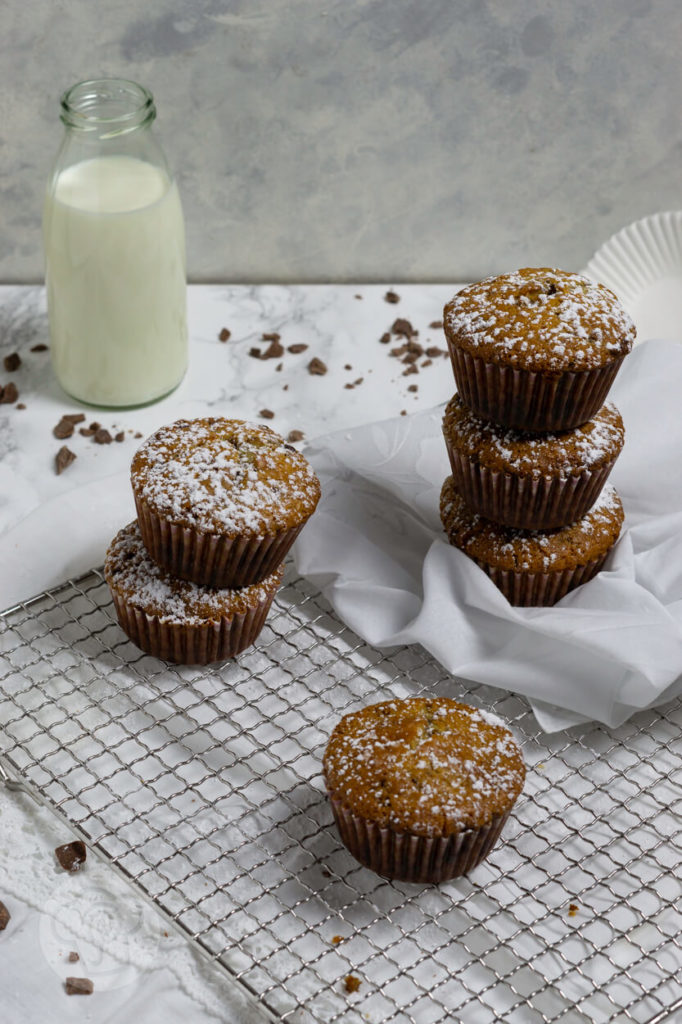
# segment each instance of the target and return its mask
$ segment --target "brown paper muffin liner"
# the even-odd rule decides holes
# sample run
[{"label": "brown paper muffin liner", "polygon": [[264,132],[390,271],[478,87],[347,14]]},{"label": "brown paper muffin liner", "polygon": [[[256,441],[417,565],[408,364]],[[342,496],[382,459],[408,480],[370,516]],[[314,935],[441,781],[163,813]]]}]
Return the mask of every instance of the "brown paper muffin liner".
[{"label": "brown paper muffin liner", "polygon": [[448,346],[459,395],[468,408],[478,416],[506,427],[531,432],[546,432],[572,429],[590,420],[601,408],[624,358],[620,356],[605,366],[583,371],[568,371],[554,375],[490,363],[459,348],[448,338]]},{"label": "brown paper muffin liner", "polygon": [[276,588],[255,607],[231,617],[225,616],[216,621],[193,625],[161,621],[157,616],[146,613],[129,602],[118,592],[110,587],[119,624],[131,641],[143,651],[162,660],[187,665],[202,665],[233,658],[255,642],[264,624],[275,594]]},{"label": "brown paper muffin liner", "polygon": [[447,437],[446,442],[455,487],[471,510],[495,522],[515,528],[529,530],[548,530],[562,527],[583,517],[597,499],[615,463],[616,458],[594,470],[585,470],[579,474],[561,478],[524,476],[490,469],[474,461],[454,448]]},{"label": "brown paper muffin liner", "polygon": [[282,562],[307,520],[291,529],[262,537],[225,537],[170,523],[153,512],[144,500],[135,493],[135,500],[141,536],[149,555],[157,564],[179,578],[214,588],[236,589],[260,582],[273,573]]},{"label": "brown paper muffin liner", "polygon": [[607,551],[597,559],[576,567],[541,573],[524,572],[523,570],[504,570],[477,562],[513,606],[552,606],[571,590],[592,579],[602,568],[609,552]]},{"label": "brown paper muffin liner", "polygon": [[429,884],[436,884],[467,874],[487,857],[497,841],[510,811],[493,819],[489,825],[476,829],[466,829],[448,836],[429,837],[394,830],[366,820],[352,811],[337,794],[329,793],[333,813],[342,842],[359,862],[382,876],[399,881]]}]

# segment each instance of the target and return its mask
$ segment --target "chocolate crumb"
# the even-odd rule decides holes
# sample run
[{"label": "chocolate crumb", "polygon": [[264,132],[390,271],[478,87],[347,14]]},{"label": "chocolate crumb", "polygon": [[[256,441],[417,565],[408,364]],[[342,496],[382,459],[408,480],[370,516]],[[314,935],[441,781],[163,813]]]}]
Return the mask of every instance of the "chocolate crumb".
[{"label": "chocolate crumb", "polygon": [[[272,340],[266,350],[262,354],[260,358],[264,360],[275,358],[280,358],[284,353],[284,348],[278,340],[273,340]],[[266,337],[264,334],[264,340]],[[276,336],[277,339],[280,337]]]},{"label": "chocolate crumb", "polygon": [[139,432],[135,432],[134,437],[137,439],[139,439],[143,437],[143,435],[142,433],[138,431]]},{"label": "chocolate crumb", "polygon": [[331,872],[327,869],[322,869],[321,873],[323,877],[327,878],[331,878],[332,877]]},{"label": "chocolate crumb", "polygon": [[344,369],[348,371],[350,371],[352,370],[352,366],[349,364],[345,364]]},{"label": "chocolate crumb", "polygon": [[275,368],[276,373],[277,372],[281,372],[283,368],[283,363],[280,362]]},{"label": "chocolate crumb", "polygon": [[338,944],[343,940],[343,936],[339,935],[335,935],[331,940],[333,944]]},{"label": "chocolate crumb", "polygon": [[400,300],[400,296],[395,292],[389,289],[384,297],[384,301],[391,304],[397,304]]},{"label": "chocolate crumb", "polygon": [[0,404],[14,404],[17,400],[19,396],[15,383],[11,382],[4,386],[5,387],[0,386]]},{"label": "chocolate crumb", "polygon": [[427,358],[420,364],[421,368],[425,368],[431,365],[432,365],[432,360]]},{"label": "chocolate crumb", "polygon": [[444,325],[442,320],[434,320],[428,325],[432,329],[442,329]]},{"label": "chocolate crumb", "polygon": [[361,984],[361,980],[353,975],[347,975],[344,980],[345,991],[350,994],[358,991]]},{"label": "chocolate crumb", "polygon": [[352,383],[347,383],[344,385],[344,389],[350,390],[354,389],[354,386],[356,386]]},{"label": "chocolate crumb", "polygon": [[64,870],[73,873],[78,872],[86,860],[86,847],[84,842],[80,840],[75,840],[69,843],[64,844],[55,848],[55,854],[59,863]]},{"label": "chocolate crumb", "polygon": [[430,358],[434,358],[443,355],[447,355],[447,351],[436,346],[428,346],[425,351],[426,356]]},{"label": "chocolate crumb", "polygon": [[418,331],[414,329],[410,321],[404,318],[397,318],[394,322],[391,328],[391,333],[409,339],[414,336],[418,335]]},{"label": "chocolate crumb", "polygon": [[39,343],[34,346],[29,350],[32,352],[43,352],[48,350],[48,345],[43,343]]},{"label": "chocolate crumb", "polygon": [[571,903],[569,906],[569,916],[572,917],[576,915],[578,911],[578,905]]},{"label": "chocolate crumb", "polygon": [[253,346],[249,351],[249,356],[256,359],[261,359],[261,350],[258,346]]},{"label": "chocolate crumb", "polygon": [[76,454],[71,451],[67,446],[62,446],[59,450],[55,458],[55,466],[57,475],[59,475],[73,463],[76,458]]},{"label": "chocolate crumb", "polygon": [[94,421],[89,424],[89,429],[95,432],[100,429],[101,425],[98,421]]},{"label": "chocolate crumb", "polygon": [[80,435],[87,437],[94,436],[95,431],[85,427],[79,429]]},{"label": "chocolate crumb", "polygon": [[84,413],[75,413],[73,414],[65,414],[62,416],[62,420],[65,420],[75,425],[85,421],[86,417]]},{"label": "chocolate crumb", "polygon": [[296,343],[288,346],[287,351],[292,354],[298,354],[308,349],[308,345],[304,343]]},{"label": "chocolate crumb", "polygon": [[15,372],[21,365],[21,359],[18,353],[14,352],[5,356],[3,361],[5,372]]},{"label": "chocolate crumb", "polygon": [[265,341],[272,342],[279,342],[281,337],[280,333],[274,332],[269,333],[263,333],[261,338]]},{"label": "chocolate crumb", "polygon": [[93,993],[94,987],[92,980],[84,978],[67,977],[65,981],[65,990],[68,995],[85,995]]},{"label": "chocolate crumb", "polygon": [[15,407],[19,410],[24,410],[27,408],[25,404],[23,403],[18,403]]},{"label": "chocolate crumb", "polygon": [[386,332],[380,337],[379,341],[383,344],[387,344],[391,341],[391,337],[390,332]]},{"label": "chocolate crumb", "polygon": [[354,386],[358,386],[362,384],[365,378],[361,377],[353,381],[354,385]]},{"label": "chocolate crumb", "polygon": [[304,436],[303,431],[296,429],[290,431],[287,437],[287,442],[294,443],[303,440]]},{"label": "chocolate crumb", "polygon": [[363,298],[364,297],[360,294],[356,294],[355,293],[354,298],[358,300],[362,300]]},{"label": "chocolate crumb", "polygon": [[100,428],[95,432],[93,440],[97,444],[110,444],[112,441],[112,437],[109,431],[105,428]]},{"label": "chocolate crumb", "polygon": [[323,375],[327,373],[327,367],[318,357],[313,357],[313,358],[308,365],[308,372],[312,375]]},{"label": "chocolate crumb", "polygon": [[53,429],[53,436],[58,439],[68,439],[74,434],[74,424],[64,417],[62,418]]},{"label": "chocolate crumb", "polygon": [[407,387],[408,392],[415,393],[418,391],[418,386],[417,384],[413,384]]},{"label": "chocolate crumb", "polygon": [[262,418],[269,419],[274,419],[275,414],[272,410],[265,408],[260,410],[259,414]]},{"label": "chocolate crumb", "polygon": [[78,962],[80,958],[78,952],[74,951],[70,951],[68,955],[68,962],[73,963]]},{"label": "chocolate crumb", "polygon": [[218,337],[221,342],[226,342],[230,339],[231,335],[231,331],[224,326],[219,333]]},{"label": "chocolate crumb", "polygon": [[121,431],[115,434],[114,440],[119,443],[124,441],[125,439],[125,431]]},{"label": "chocolate crumb", "polygon": [[401,410],[400,412],[400,416],[405,416],[407,415],[407,411],[405,410]]},{"label": "chocolate crumb", "polygon": [[289,385],[287,384],[285,384],[282,389],[283,391],[287,391],[289,387]]},{"label": "chocolate crumb", "polygon": [[419,373],[419,369],[416,364],[412,363],[413,364],[407,366],[407,367],[403,372],[402,376]]},{"label": "chocolate crumb", "polygon": [[11,918],[10,912],[2,901],[0,901],[0,931],[4,931],[6,928]]}]

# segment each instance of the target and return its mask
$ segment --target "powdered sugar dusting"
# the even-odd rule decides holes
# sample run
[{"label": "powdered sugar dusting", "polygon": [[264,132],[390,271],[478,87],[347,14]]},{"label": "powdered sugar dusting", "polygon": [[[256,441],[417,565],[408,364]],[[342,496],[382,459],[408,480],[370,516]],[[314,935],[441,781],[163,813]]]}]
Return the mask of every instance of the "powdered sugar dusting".
[{"label": "powdered sugar dusting", "polygon": [[615,459],[621,450],[624,439],[624,429],[619,412],[612,403],[606,403],[593,419],[575,429],[561,432],[529,435],[484,421],[469,411],[456,394],[446,408],[443,424],[444,433],[457,450],[473,457],[482,465],[508,472],[538,477],[547,474],[559,478],[588,469],[593,469]]},{"label": "powdered sugar dusting", "polygon": [[319,481],[304,457],[268,427],[219,418],[205,418],[194,420],[181,420],[157,431],[138,450],[132,465],[133,488],[155,512],[170,520],[210,532],[259,536],[289,528],[302,522],[314,511],[320,496]]},{"label": "powdered sugar dusting", "polygon": [[415,698],[374,704],[342,719],[333,732],[324,759],[328,787],[355,812],[376,823],[422,835],[446,835],[462,829],[482,827],[511,806],[523,787],[525,769],[519,747],[509,729],[495,716],[448,699]]},{"label": "powdered sugar dusting", "polygon": [[610,290],[583,277],[551,268],[526,268],[512,273],[484,280],[460,291],[444,309],[444,324],[446,332],[452,340],[473,353],[495,361],[496,357],[517,368],[544,370],[580,370],[594,368],[630,351],[637,335],[633,322]]},{"label": "powdered sugar dusting", "polygon": [[161,568],[150,558],[142,541],[137,522],[133,522],[119,532],[108,549],[104,569],[108,584],[125,598],[127,602],[147,613],[156,616],[161,622],[189,625],[200,625],[234,615],[256,607],[271,596],[281,581],[283,571],[281,567],[274,574],[257,584],[236,590],[213,589],[176,578]]}]

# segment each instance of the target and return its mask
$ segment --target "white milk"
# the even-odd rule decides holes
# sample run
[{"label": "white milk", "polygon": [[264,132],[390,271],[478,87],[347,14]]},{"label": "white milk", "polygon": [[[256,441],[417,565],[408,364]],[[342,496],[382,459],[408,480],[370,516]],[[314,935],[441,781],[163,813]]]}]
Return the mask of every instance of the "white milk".
[{"label": "white milk", "polygon": [[149,402],[171,391],[182,380],[187,364],[186,295],[184,222],[177,188],[160,169],[140,159],[126,156],[103,156],[76,163],[61,171],[45,202],[44,223],[48,308],[53,366],[63,388],[75,399],[102,406],[132,406]]}]

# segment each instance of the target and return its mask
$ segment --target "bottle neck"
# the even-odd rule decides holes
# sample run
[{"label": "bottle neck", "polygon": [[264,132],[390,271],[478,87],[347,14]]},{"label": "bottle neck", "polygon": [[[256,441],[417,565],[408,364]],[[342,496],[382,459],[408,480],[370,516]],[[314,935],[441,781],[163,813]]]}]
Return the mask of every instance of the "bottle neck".
[{"label": "bottle neck", "polygon": [[156,111],[153,96],[148,90],[134,82],[123,79],[100,79],[81,82],[73,86],[62,95],[60,117],[66,128],[82,138],[102,140],[112,139],[135,132],[152,124],[156,115]]}]

